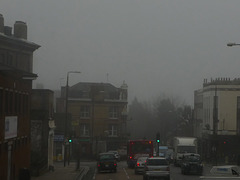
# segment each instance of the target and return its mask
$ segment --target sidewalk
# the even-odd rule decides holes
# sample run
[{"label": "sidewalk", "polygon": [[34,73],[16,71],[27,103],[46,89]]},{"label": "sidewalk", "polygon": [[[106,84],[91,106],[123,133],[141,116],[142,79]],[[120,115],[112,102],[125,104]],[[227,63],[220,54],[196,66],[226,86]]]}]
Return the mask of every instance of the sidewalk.
[{"label": "sidewalk", "polygon": [[37,177],[31,177],[31,180],[81,180],[83,177],[87,172],[89,168],[85,166],[86,167],[81,166],[78,171],[77,169],[76,171],[76,162],[70,162],[69,166],[67,163],[65,167],[64,166],[63,162],[55,162],[54,165],[54,171],[48,171],[45,173]]}]

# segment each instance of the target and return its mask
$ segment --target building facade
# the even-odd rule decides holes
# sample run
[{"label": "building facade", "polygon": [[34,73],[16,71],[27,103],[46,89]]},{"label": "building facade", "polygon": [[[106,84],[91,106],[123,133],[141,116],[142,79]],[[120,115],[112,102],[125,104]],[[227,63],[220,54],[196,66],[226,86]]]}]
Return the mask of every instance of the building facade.
[{"label": "building facade", "polygon": [[94,83],[82,82],[69,87],[69,91],[67,99],[66,97],[66,88],[62,86],[61,98],[58,99],[57,111],[64,111],[64,104],[66,98],[68,105],[68,113],[71,114],[71,125],[68,130],[68,135],[72,137],[75,141],[73,141],[72,145],[73,154],[79,154],[83,157],[96,155],[97,153],[106,151],[111,150],[117,150],[125,142],[126,138],[127,101],[128,94],[127,93],[127,86],[124,82],[120,88],[117,88],[112,85],[108,83]]},{"label": "building facade", "polygon": [[[209,154],[207,155],[214,154],[220,156],[221,153],[224,156],[232,156],[228,153],[235,155],[240,153],[238,149],[240,148],[239,144],[240,126],[240,79],[218,78],[209,82],[205,79],[203,84],[203,88],[195,91],[194,94],[194,135],[203,141],[203,147],[204,154]],[[231,151],[228,150],[231,149]],[[220,159],[220,157],[217,158]]]},{"label": "building facade", "polygon": [[46,89],[33,89],[31,95],[31,139],[33,143],[31,145],[31,169],[32,175],[37,176],[51,167],[53,167],[53,149],[54,131],[55,125],[53,117],[54,112],[53,103],[54,105],[53,91]]},{"label": "building facade", "polygon": [[30,135],[30,104],[32,85],[32,80],[36,79],[37,75],[32,72],[33,60],[33,52],[40,47],[40,46],[27,40],[27,24],[18,20],[14,25],[14,33],[12,33],[12,28],[4,25],[4,19],[2,15],[0,15],[0,129],[1,127],[0,136],[0,165],[1,169],[0,174],[0,179],[6,180],[17,179],[24,168],[30,169],[30,150],[31,146]]}]

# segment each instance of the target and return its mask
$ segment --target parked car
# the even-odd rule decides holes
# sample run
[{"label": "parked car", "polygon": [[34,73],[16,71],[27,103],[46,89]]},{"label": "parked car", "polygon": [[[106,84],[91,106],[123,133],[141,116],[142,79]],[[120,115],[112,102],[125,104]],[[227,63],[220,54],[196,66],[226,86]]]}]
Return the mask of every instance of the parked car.
[{"label": "parked car", "polygon": [[197,174],[202,175],[203,171],[203,165],[199,154],[185,153],[187,154],[184,154],[181,165],[181,173],[184,174]]},{"label": "parked car", "polygon": [[115,157],[113,153],[100,153],[97,160],[97,166],[98,172],[105,171],[110,171],[117,172],[117,163]]},{"label": "parked car", "polygon": [[143,180],[161,178],[163,178],[167,180],[170,180],[170,169],[169,164],[166,158],[160,157],[150,157],[149,159],[148,157],[144,166],[143,176]]},{"label": "parked car", "polygon": [[115,157],[116,160],[119,161],[120,161],[120,156],[118,152],[119,151],[108,151],[109,153],[113,153]]},{"label": "parked car", "polygon": [[211,170],[210,171],[211,174],[213,175],[228,176],[239,176],[240,174],[240,170],[239,166],[235,165],[224,165],[220,166],[213,166]]},{"label": "parked car", "polygon": [[139,157],[137,160],[135,167],[135,174],[143,173],[144,169],[144,166],[148,157]]},{"label": "parked car", "polygon": [[240,179],[240,170],[239,166],[235,165],[223,165],[221,166],[213,166],[211,170],[210,171],[210,175],[206,176],[201,176],[200,179],[209,180],[213,179],[216,180],[223,180],[236,179]]}]

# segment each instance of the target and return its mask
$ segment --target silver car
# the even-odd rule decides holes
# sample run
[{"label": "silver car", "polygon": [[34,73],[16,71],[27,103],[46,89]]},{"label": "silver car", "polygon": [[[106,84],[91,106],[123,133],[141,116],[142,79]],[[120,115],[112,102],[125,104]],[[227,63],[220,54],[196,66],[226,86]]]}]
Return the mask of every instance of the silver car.
[{"label": "silver car", "polygon": [[143,176],[143,180],[154,179],[163,178],[167,180],[170,180],[170,169],[168,161],[167,162],[166,158],[160,157],[151,157],[147,159],[144,167]]},{"label": "silver car", "polygon": [[118,152],[119,151],[108,151],[108,153],[113,153],[115,157],[115,158],[119,163],[120,159],[120,156]]},{"label": "silver car", "polygon": [[135,174],[143,173],[144,167],[145,164],[148,157],[139,157],[137,160],[135,167]]}]

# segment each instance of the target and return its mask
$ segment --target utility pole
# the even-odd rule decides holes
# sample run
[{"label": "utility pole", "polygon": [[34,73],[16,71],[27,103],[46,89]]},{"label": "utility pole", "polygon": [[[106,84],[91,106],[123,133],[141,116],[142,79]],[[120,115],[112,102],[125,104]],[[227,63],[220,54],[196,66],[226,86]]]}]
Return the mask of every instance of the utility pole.
[{"label": "utility pole", "polygon": [[159,131],[156,135],[156,137],[157,149],[156,156],[159,156],[159,148],[160,138],[160,134]]},{"label": "utility pole", "polygon": [[[68,121],[68,94],[69,88],[68,84],[69,76],[70,73],[82,73],[78,71],[69,71],[68,73],[67,71],[67,76],[66,87],[65,92],[66,90],[65,103],[65,121],[64,136],[65,141],[64,146],[64,168],[66,164],[67,154],[68,154],[68,155],[68,159],[70,155],[70,150],[69,145],[70,147],[67,137],[69,136],[68,131],[68,127],[69,129],[68,124],[69,124]],[[67,146],[68,148],[68,153],[67,152]],[[69,159],[68,160],[68,166],[69,164]]]}]

